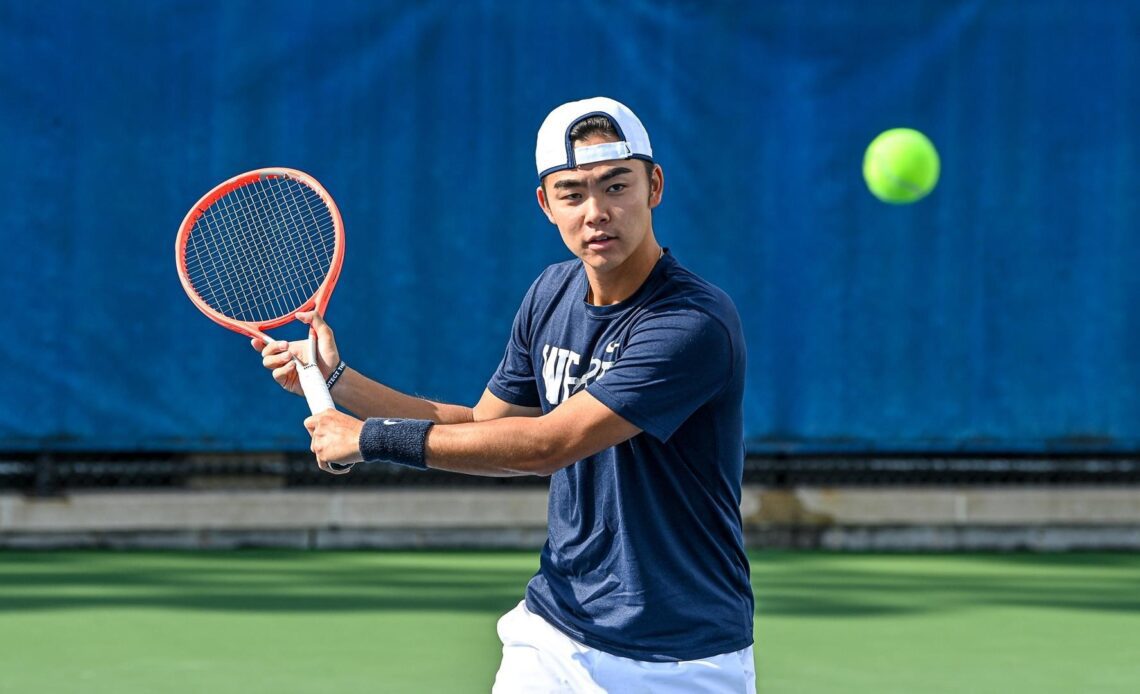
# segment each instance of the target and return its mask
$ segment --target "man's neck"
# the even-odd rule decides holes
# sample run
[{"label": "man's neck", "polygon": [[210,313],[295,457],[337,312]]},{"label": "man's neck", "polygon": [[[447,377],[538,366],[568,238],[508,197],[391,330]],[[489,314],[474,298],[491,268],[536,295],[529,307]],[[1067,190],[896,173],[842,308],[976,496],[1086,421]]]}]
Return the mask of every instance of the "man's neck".
[{"label": "man's neck", "polygon": [[663,254],[663,250],[651,235],[642,246],[620,266],[607,273],[598,273],[586,265],[588,284],[587,303],[599,306],[613,305],[630,297],[642,286]]}]

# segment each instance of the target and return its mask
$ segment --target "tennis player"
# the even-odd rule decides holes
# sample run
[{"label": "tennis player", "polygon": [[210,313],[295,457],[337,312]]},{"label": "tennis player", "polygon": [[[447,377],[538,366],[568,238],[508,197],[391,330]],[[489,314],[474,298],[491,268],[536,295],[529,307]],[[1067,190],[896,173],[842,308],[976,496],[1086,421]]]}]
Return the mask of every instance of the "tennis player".
[{"label": "tennis player", "polygon": [[[474,409],[401,394],[343,366],[331,328],[313,312],[298,316],[317,328],[321,365],[337,404],[363,418],[329,410],[305,420],[319,467],[376,461],[480,475],[550,475],[548,539],[523,601],[497,623],[504,650],[493,692],[754,692],[753,603],[739,511],[743,457],[742,408],[746,354],[738,312],[727,295],[682,266],[655,238],[652,213],[662,200],[664,175],[654,158],[646,130],[631,110],[609,98],[594,98],[565,104],[552,111],[539,129],[536,148],[537,202],[575,258],[546,268],[523,297],[501,362]],[[304,344],[253,341],[277,382],[299,394],[290,351],[300,354]]]}]

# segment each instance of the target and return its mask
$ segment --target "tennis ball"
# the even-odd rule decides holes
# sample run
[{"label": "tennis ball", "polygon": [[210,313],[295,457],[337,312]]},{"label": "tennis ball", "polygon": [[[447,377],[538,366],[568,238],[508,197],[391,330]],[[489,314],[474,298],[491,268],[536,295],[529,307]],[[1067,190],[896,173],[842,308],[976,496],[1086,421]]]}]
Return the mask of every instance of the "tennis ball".
[{"label": "tennis ball", "polygon": [[907,128],[896,128],[880,133],[869,145],[865,153],[863,164],[863,175],[869,189],[879,200],[894,204],[906,204],[915,202],[926,196],[936,185],[940,172],[940,160],[936,148],[922,132]]}]

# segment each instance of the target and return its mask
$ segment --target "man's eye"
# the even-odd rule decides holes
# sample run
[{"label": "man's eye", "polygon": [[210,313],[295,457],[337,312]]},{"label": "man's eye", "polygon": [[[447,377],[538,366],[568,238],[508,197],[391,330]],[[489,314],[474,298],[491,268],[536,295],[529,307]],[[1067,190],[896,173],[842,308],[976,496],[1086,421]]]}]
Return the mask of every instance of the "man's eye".
[{"label": "man's eye", "polygon": [[626,184],[616,183],[609,187],[609,192],[616,193],[620,192],[628,186]]},{"label": "man's eye", "polygon": [[560,199],[570,201],[576,201],[582,198],[581,193],[570,193],[565,195]]}]

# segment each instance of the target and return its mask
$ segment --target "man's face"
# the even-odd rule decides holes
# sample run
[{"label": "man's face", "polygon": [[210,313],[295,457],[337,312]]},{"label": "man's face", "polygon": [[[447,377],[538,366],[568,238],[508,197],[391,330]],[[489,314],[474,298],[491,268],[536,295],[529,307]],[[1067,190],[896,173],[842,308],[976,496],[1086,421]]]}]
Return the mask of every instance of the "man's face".
[{"label": "man's face", "polygon": [[[539,203],[549,220],[557,226],[566,246],[589,266],[600,272],[605,272],[618,268],[646,241],[651,229],[651,210],[660,203],[663,179],[660,167],[655,167],[651,176],[641,160],[611,160],[584,165],[577,168],[548,174],[537,192]],[[603,136],[596,136],[573,144],[577,146],[587,146],[616,140]]]}]

